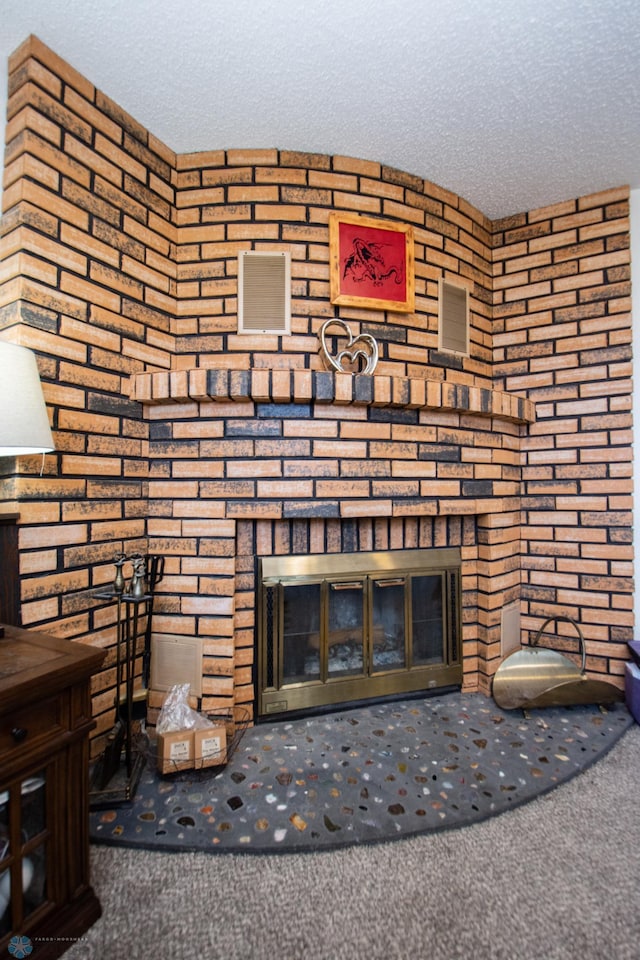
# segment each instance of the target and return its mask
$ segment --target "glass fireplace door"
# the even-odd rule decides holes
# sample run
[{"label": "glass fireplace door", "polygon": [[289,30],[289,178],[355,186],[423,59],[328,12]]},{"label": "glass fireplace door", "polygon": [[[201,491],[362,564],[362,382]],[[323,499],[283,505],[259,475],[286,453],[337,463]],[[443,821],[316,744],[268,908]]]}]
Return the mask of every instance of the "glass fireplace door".
[{"label": "glass fireplace door", "polygon": [[371,672],[379,672],[405,668],[407,661],[406,641],[407,635],[405,606],[406,602],[406,579],[402,577],[389,579],[375,579],[371,581],[372,626],[371,637]]},{"label": "glass fireplace door", "polygon": [[443,576],[412,576],[411,593],[412,617],[412,666],[442,663],[445,656],[444,613],[443,600]]},{"label": "glass fireplace door", "polygon": [[321,583],[304,583],[302,584],[289,584],[283,587],[281,599],[282,605],[282,622],[283,626],[281,652],[282,656],[281,673],[283,684],[320,681],[322,676],[321,657]]},{"label": "glass fireplace door", "polygon": [[441,550],[274,557],[262,558],[258,629],[257,716],[311,711],[332,705],[407,694],[461,683],[462,671],[459,636],[460,610],[460,552],[445,548]]},{"label": "glass fireplace door", "polygon": [[283,685],[304,683],[327,682],[336,679],[363,675],[365,662],[365,622],[364,581],[354,581],[309,583],[305,584],[283,584],[280,598],[282,627],[281,660],[281,677]]},{"label": "glass fireplace door", "polygon": [[350,677],[363,675],[365,662],[364,645],[365,617],[364,594],[364,582],[359,580],[354,582],[349,581],[328,583],[327,598],[328,605],[327,626],[327,679]]}]

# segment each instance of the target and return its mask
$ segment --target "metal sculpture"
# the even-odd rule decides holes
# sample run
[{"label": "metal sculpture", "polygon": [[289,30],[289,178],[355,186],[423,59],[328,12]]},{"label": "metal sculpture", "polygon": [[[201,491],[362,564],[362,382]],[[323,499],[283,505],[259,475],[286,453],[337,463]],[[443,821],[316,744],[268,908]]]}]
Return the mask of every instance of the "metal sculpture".
[{"label": "metal sculpture", "polygon": [[[319,351],[326,365],[338,373],[359,373],[367,375],[373,374],[378,361],[378,346],[374,337],[368,334],[361,334],[354,337],[348,324],[342,320],[334,318],[325,322],[322,326],[319,335],[320,349]],[[327,330],[331,327],[341,327],[342,335],[347,337],[347,345],[338,352],[336,356],[332,356],[327,345]],[[345,362],[349,365],[345,369]]]}]

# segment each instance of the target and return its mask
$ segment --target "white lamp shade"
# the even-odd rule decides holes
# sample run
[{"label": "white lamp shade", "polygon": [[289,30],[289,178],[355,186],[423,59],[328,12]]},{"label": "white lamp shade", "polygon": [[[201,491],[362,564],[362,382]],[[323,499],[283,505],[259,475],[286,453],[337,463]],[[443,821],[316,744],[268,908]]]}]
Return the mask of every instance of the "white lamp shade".
[{"label": "white lamp shade", "polygon": [[8,343],[0,342],[0,456],[4,457],[49,452],[55,449],[49,423],[35,356],[33,352],[27,348]]}]

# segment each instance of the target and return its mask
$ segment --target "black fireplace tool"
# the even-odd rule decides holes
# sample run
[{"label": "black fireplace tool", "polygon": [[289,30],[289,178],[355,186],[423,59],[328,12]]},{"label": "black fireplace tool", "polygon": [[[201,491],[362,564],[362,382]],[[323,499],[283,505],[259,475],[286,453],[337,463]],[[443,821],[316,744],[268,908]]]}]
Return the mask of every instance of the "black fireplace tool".
[{"label": "black fireplace tool", "polygon": [[[133,799],[145,761],[143,753],[133,751],[133,722],[145,719],[150,666],[153,600],[155,588],[164,576],[164,558],[150,555],[143,557],[137,554],[130,558],[120,555],[116,558],[116,576],[110,594],[98,594],[102,599],[117,600],[115,720],[112,730],[108,733],[104,750],[94,767],[91,780],[90,807],[95,808],[127,802]],[[140,609],[142,603],[146,604],[146,618],[142,664],[142,690],[134,692],[134,684]],[[127,586],[121,569],[128,558],[133,562],[133,574]],[[125,692],[122,696],[123,672]]]},{"label": "black fireplace tool", "polygon": [[147,556],[147,592],[149,597],[145,630],[142,664],[142,689],[146,692],[149,687],[151,652],[152,618],[155,589],[162,580],[164,575],[164,557],[158,556]]}]

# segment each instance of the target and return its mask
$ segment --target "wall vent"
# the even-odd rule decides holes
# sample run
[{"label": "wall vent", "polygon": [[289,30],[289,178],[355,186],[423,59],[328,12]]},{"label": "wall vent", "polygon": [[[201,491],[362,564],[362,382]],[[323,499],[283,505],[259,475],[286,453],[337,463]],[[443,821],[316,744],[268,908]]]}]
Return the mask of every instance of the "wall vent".
[{"label": "wall vent", "polygon": [[267,333],[290,334],[290,291],[291,279],[290,256],[289,252],[266,252],[244,251],[238,257],[238,332],[246,334],[255,333]]},{"label": "wall vent", "polygon": [[439,350],[454,353],[465,356],[469,356],[469,325],[468,292],[466,288],[441,279],[439,283]]},{"label": "wall vent", "polygon": [[202,697],[203,647],[201,638],[162,634],[152,634],[150,674],[150,682],[152,690],[167,691],[174,685],[189,683],[191,695],[198,698]]},{"label": "wall vent", "polygon": [[504,606],[501,611],[501,657],[503,658],[520,649],[521,643],[520,602],[516,600]]}]

